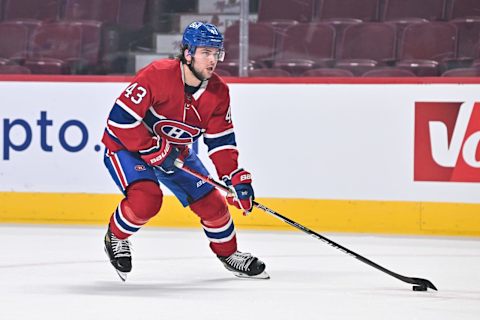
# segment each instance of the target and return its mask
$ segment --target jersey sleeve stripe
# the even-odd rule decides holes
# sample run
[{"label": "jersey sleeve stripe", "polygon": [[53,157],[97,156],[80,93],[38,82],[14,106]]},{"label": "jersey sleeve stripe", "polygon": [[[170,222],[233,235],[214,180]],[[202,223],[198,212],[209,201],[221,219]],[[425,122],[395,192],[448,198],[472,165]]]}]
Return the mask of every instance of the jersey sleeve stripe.
[{"label": "jersey sleeve stripe", "polygon": [[227,135],[228,135],[234,132],[234,129],[232,128],[229,129],[222,132],[213,134],[207,133],[204,134],[204,137],[208,139],[212,139],[221,137]]},{"label": "jersey sleeve stripe", "polygon": [[236,146],[228,145],[223,145],[225,146],[221,146],[216,148],[209,151],[208,154],[210,156],[215,153],[219,151],[224,150],[230,149],[237,150],[237,148]]},{"label": "jersey sleeve stripe", "polygon": [[221,146],[226,145],[236,146],[236,142],[235,135],[233,132],[229,133],[229,134],[214,138],[209,138],[204,136],[204,141],[207,146],[209,151],[216,148]]},{"label": "jersey sleeve stripe", "polygon": [[123,124],[115,122],[112,120],[108,120],[107,122],[110,126],[122,129],[129,129],[134,128],[140,125],[141,123],[142,122],[137,122],[130,124]]},{"label": "jersey sleeve stripe", "polygon": [[116,101],[116,104],[122,108],[124,110],[138,121],[142,121],[142,117],[135,112],[120,100],[118,98]]}]

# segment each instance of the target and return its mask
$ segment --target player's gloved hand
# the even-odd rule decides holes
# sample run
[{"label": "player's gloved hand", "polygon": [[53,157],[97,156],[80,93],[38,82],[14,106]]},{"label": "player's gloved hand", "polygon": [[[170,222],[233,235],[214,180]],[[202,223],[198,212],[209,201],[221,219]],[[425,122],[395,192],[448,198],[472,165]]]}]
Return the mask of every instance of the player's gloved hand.
[{"label": "player's gloved hand", "polygon": [[143,160],[149,165],[157,168],[168,174],[172,174],[175,169],[174,163],[175,159],[179,156],[180,150],[169,143],[166,139],[162,139],[157,137],[153,137],[153,146],[149,149],[140,151],[140,155]]},{"label": "player's gloved hand", "polygon": [[245,216],[251,212],[253,208],[253,201],[255,198],[253,189],[251,184],[252,182],[251,174],[243,169],[240,168],[231,173],[230,176],[225,176],[221,178],[225,183],[232,190],[233,196],[229,195],[226,197],[227,201],[230,205],[233,205],[242,210]]}]

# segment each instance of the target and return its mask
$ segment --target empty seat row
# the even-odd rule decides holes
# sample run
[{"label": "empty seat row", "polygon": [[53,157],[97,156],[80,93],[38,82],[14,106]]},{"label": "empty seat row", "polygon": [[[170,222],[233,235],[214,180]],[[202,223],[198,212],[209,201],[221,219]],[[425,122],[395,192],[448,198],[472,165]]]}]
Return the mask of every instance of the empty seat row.
[{"label": "empty seat row", "polygon": [[145,9],[147,0],[0,0],[0,9],[3,1],[3,15],[0,15],[0,20],[8,21],[8,20],[31,19],[46,21],[67,20],[67,21],[84,20],[95,20],[105,23],[122,25],[126,28],[137,29],[143,26]]},{"label": "empty seat row", "polygon": [[95,21],[55,22],[49,23],[27,24],[18,21],[0,22],[0,58],[7,64],[21,64],[29,67],[33,73],[71,73],[97,68],[100,63],[101,39],[101,23]]},{"label": "empty seat row", "polygon": [[300,22],[309,22],[319,20],[326,20],[334,18],[342,18],[359,19],[365,21],[382,21],[397,20],[407,18],[420,18],[430,20],[449,20],[457,18],[462,18],[474,16],[480,16],[480,2],[477,0],[297,0],[293,1],[289,0],[261,0],[259,6],[258,21],[262,22],[271,21],[294,20]]},{"label": "empty seat row", "polygon": [[[416,74],[408,70],[394,67],[380,67],[365,72],[360,75],[362,77],[416,77]],[[356,75],[352,72],[346,69],[336,68],[317,68],[315,69],[308,70],[297,76],[304,77],[355,77]],[[295,75],[283,69],[275,68],[263,68],[261,69],[253,69],[248,71],[248,77],[294,77]],[[446,77],[480,77],[480,67],[471,67],[469,68],[456,68],[443,72],[441,76]],[[230,77],[235,75],[226,70],[219,68],[215,72],[223,77]]]},{"label": "empty seat row", "polygon": [[[376,22],[365,22],[351,25],[345,28],[340,36],[331,24],[323,23],[293,24],[280,32],[267,23],[250,23],[249,28],[249,58],[253,64],[282,68],[294,74],[298,74],[315,67],[330,67],[335,66],[350,69],[356,73],[362,73],[366,70],[381,66],[391,66],[395,65],[410,69],[422,75],[437,75],[452,63],[471,63],[478,55],[479,36],[477,31],[473,38],[468,38],[464,33],[459,37],[459,29],[455,24],[447,22],[432,22],[411,24],[401,29],[401,34],[395,24]],[[227,55],[224,67],[234,69],[238,64],[238,24],[228,28],[225,33]],[[480,19],[475,26],[480,31]],[[456,47],[461,47],[463,51],[459,52]]]}]

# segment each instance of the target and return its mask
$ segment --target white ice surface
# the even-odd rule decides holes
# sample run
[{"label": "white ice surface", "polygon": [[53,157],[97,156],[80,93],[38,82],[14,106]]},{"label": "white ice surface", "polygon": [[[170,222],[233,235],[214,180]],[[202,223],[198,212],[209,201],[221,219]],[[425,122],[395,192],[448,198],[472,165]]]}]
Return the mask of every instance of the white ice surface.
[{"label": "white ice surface", "polygon": [[389,276],[301,232],[268,232],[238,231],[239,249],[253,253],[266,262],[271,280],[247,280],[237,278],[227,271],[210,251],[202,231],[145,228],[133,237],[134,253],[133,269],[126,283],[122,283],[107,260],[103,250],[104,228],[88,227],[55,227],[2,225],[0,229],[0,320],[18,319],[80,320],[190,319],[248,320],[259,319],[367,319],[480,320],[480,238],[440,238],[325,234],[331,239],[393,271],[406,276],[427,278],[437,286],[440,291],[414,292],[412,286]]}]

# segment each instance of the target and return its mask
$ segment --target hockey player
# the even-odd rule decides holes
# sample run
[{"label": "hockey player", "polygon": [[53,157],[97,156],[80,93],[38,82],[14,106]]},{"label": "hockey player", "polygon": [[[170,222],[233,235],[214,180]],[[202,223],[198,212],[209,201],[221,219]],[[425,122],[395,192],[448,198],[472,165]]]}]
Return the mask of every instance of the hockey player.
[{"label": "hockey player", "polygon": [[217,190],[174,166],[174,161],[178,158],[187,166],[205,175],[209,174],[197,156],[188,146],[202,136],[208,148],[208,153],[215,166],[218,175],[232,190],[236,197],[227,197],[227,201],[241,209],[245,215],[251,213],[254,194],[250,173],[238,166],[238,155],[230,110],[230,100],[228,86],[214,71],[218,61],[222,61],[224,56],[223,37],[215,25],[195,21],[184,30],[181,51],[177,59],[158,60],[138,72],[134,79],[120,95],[111,109],[102,141],[106,148],[104,162],[114,180],[125,196],[111,216],[104,242],[110,261],[124,282],[132,267],[129,238],[161,210],[163,196],[161,185],[169,188],[184,206],[188,206],[199,218],[212,250],[227,269],[239,277],[268,279],[264,263],[251,254],[238,251],[235,228],[224,197]]}]

